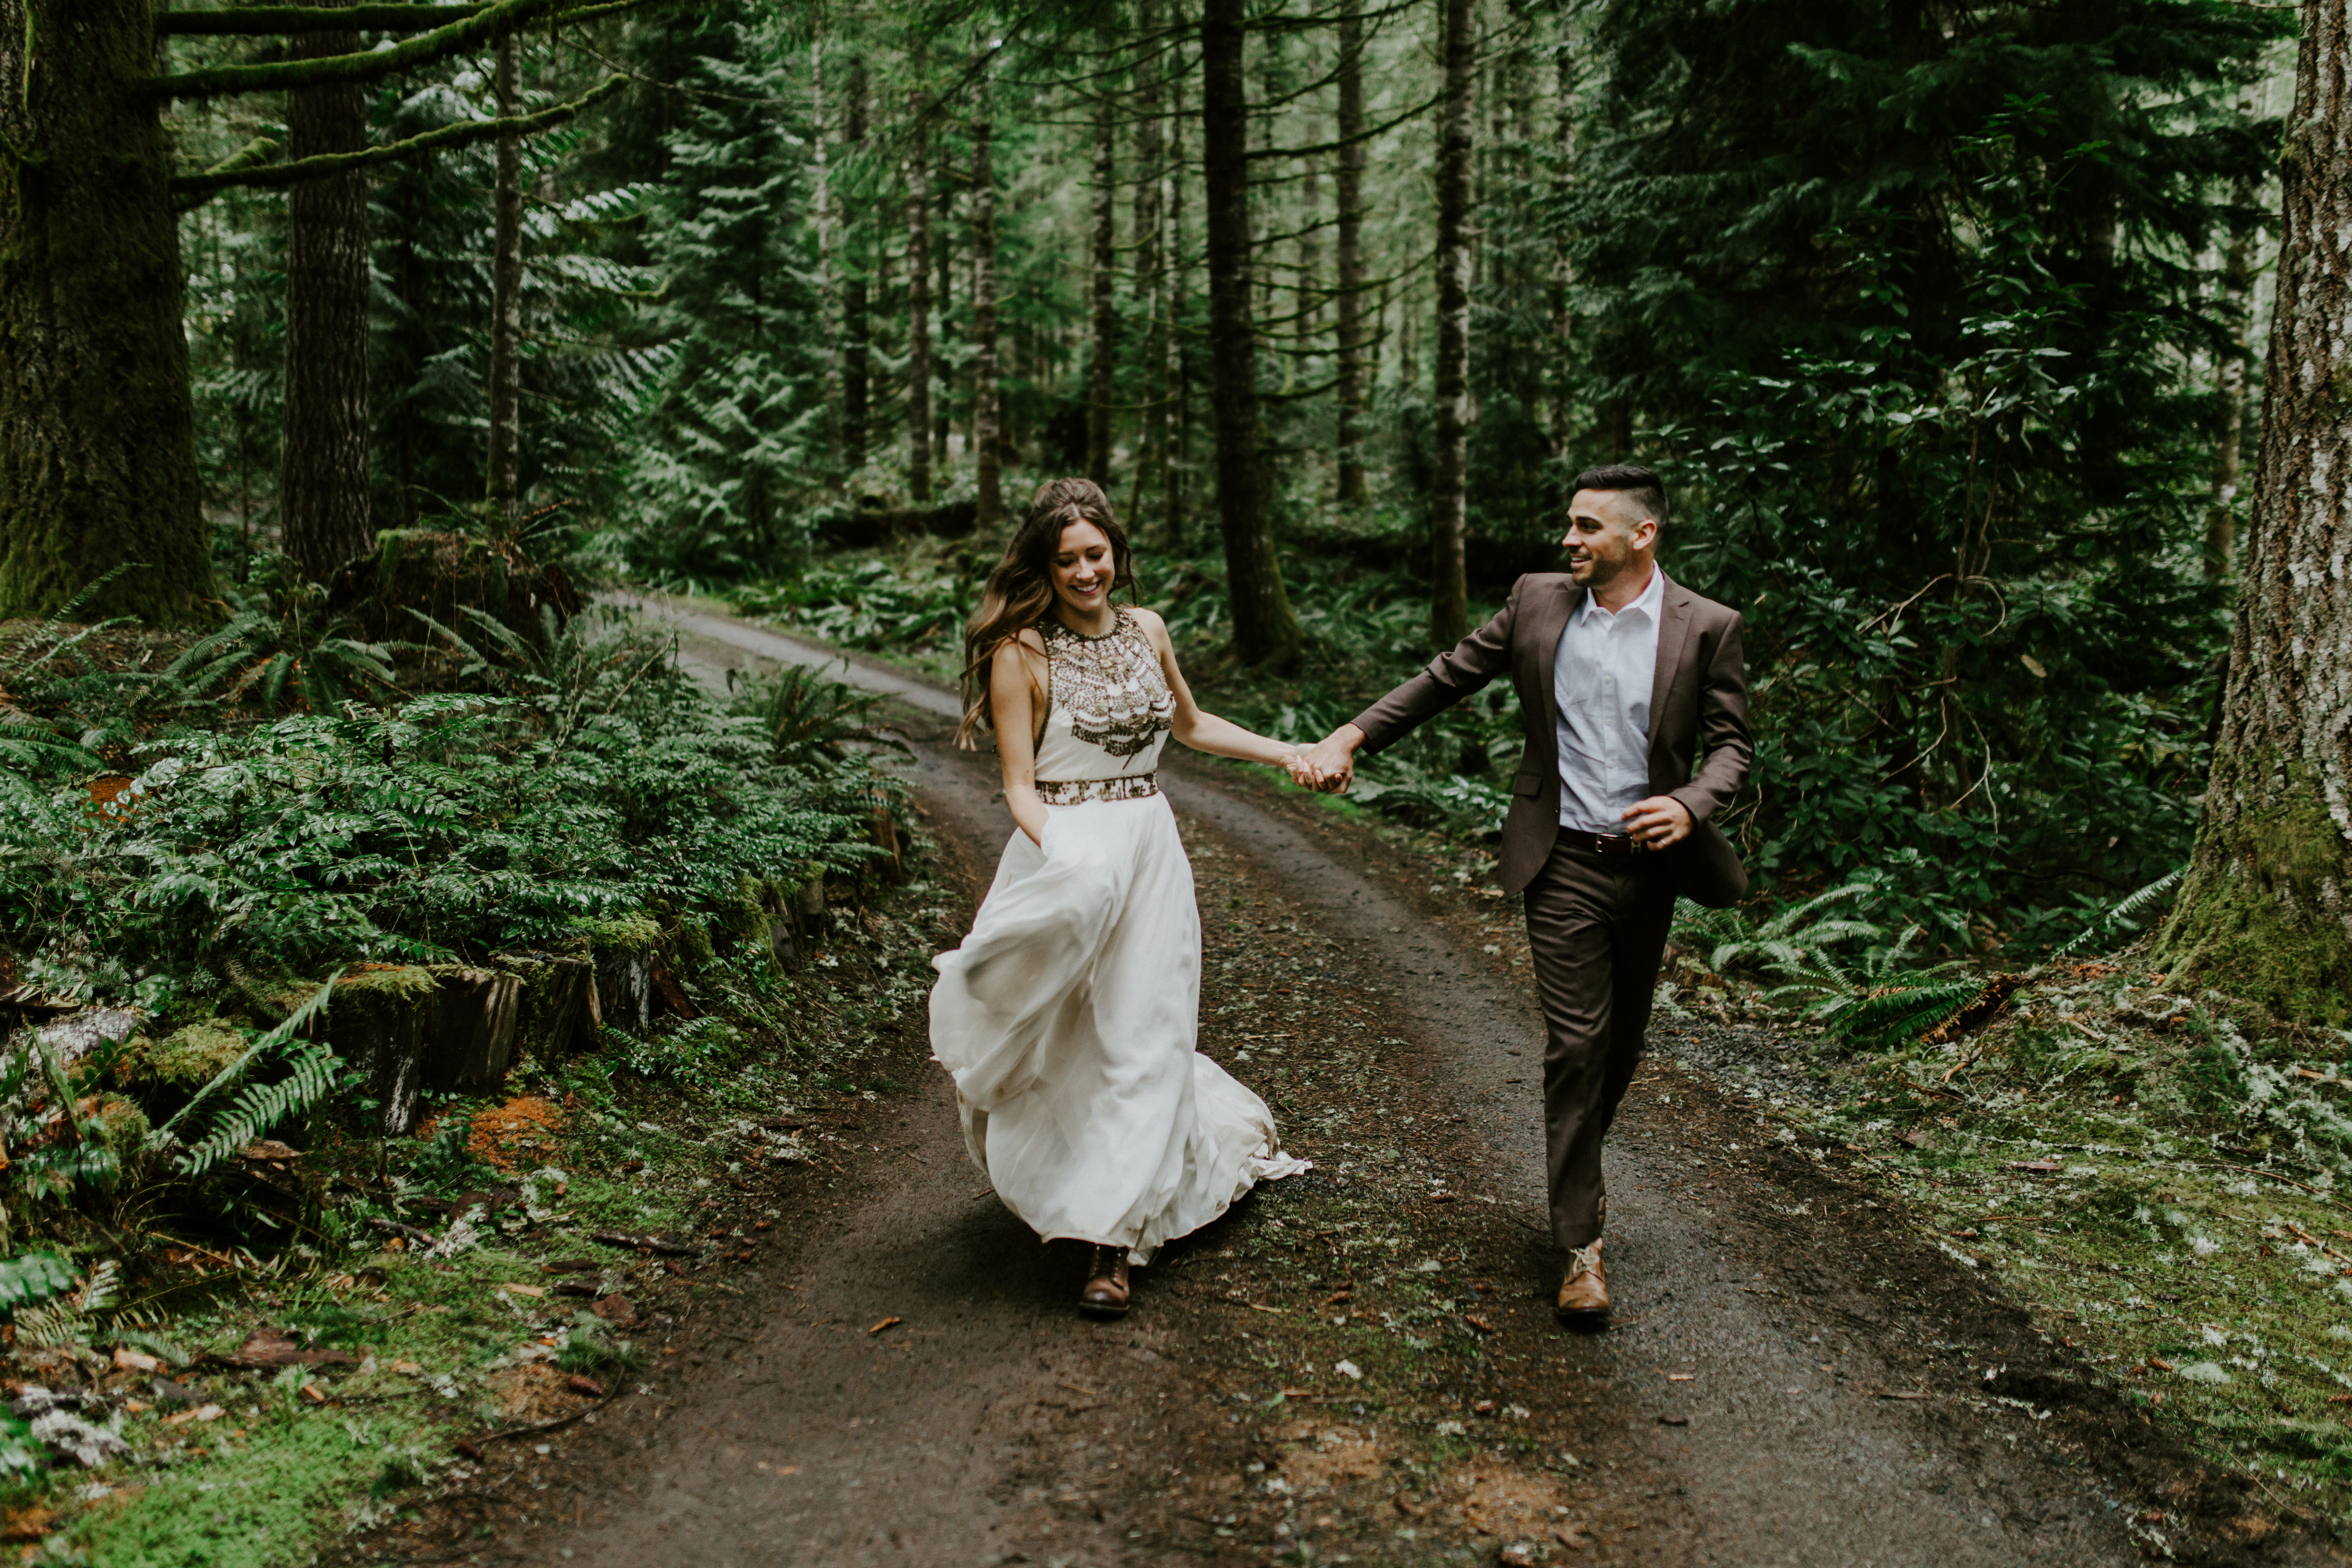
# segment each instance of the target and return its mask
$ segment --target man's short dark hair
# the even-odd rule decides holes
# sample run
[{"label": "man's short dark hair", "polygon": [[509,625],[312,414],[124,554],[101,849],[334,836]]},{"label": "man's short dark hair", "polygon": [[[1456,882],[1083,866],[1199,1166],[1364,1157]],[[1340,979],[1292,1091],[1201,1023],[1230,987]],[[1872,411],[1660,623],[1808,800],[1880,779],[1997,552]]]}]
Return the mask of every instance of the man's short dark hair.
[{"label": "man's short dark hair", "polygon": [[1586,489],[1625,491],[1652,518],[1663,526],[1667,517],[1667,502],[1663,481],[1654,470],[1641,465],[1612,464],[1591,468],[1579,474],[1570,486],[1570,494]]}]

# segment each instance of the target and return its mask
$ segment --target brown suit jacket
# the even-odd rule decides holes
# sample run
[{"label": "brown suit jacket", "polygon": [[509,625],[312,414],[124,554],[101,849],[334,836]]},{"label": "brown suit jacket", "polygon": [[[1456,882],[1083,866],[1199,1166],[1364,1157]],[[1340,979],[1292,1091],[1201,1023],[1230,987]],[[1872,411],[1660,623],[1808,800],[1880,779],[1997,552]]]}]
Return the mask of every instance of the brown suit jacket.
[{"label": "brown suit jacket", "polygon": [[[1709,820],[1744,782],[1752,758],[1738,614],[1667,579],[1664,584],[1650,713],[1648,763],[1651,793],[1678,799],[1690,812],[1695,828],[1685,839],[1664,853],[1681,894],[1706,907],[1727,907],[1745,894],[1748,876],[1730,843]],[[1554,666],[1559,638],[1584,594],[1565,573],[1520,576],[1505,605],[1490,621],[1353,720],[1365,735],[1364,752],[1378,752],[1507,671],[1517,691],[1527,737],[1498,854],[1500,880],[1507,890],[1522,891],[1544,867],[1557,837],[1560,807]],[[1705,759],[1694,773],[1694,755],[1703,741]]]}]

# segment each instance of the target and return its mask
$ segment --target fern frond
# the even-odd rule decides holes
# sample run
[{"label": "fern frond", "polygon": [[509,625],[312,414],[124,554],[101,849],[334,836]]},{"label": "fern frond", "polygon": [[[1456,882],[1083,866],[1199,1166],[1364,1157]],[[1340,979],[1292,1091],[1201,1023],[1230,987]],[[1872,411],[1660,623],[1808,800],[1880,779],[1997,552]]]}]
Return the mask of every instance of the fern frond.
[{"label": "fern frond", "polygon": [[1972,977],[1897,986],[1851,999],[1848,1004],[1824,1011],[1822,1018],[1841,1037],[1885,1040],[1911,1040],[1958,1014],[1985,992],[1984,983]]},{"label": "fern frond", "polygon": [[188,1175],[200,1175],[231,1154],[253,1143],[279,1122],[315,1106],[334,1091],[341,1059],[321,1046],[309,1046],[290,1060],[291,1071],[284,1080],[266,1086],[247,1086],[204,1139],[186,1151],[178,1163],[178,1171]]},{"label": "fern frond", "polygon": [[2168,892],[2181,882],[2189,866],[2185,863],[2156,881],[2131,893],[2110,907],[2104,915],[2055,952],[2054,957],[2072,957],[2090,944],[2112,934],[2118,925]]},{"label": "fern frond", "polygon": [[213,1093],[237,1079],[261,1054],[278,1049],[331,1004],[336,984],[342,972],[339,969],[310,996],[290,1013],[285,1020],[257,1040],[245,1053],[208,1082],[183,1108],[150,1136],[150,1147],[162,1142],[172,1135],[173,1129]]}]

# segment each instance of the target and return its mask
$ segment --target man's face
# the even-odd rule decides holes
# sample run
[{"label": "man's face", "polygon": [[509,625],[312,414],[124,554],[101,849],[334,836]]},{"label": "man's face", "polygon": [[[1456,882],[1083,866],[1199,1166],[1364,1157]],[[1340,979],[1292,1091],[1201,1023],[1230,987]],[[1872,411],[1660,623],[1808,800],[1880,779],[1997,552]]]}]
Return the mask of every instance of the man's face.
[{"label": "man's face", "polygon": [[1581,489],[1571,498],[1567,530],[1561,542],[1573,582],[1588,589],[1603,589],[1623,574],[1647,561],[1658,527],[1627,491],[1610,489]]}]

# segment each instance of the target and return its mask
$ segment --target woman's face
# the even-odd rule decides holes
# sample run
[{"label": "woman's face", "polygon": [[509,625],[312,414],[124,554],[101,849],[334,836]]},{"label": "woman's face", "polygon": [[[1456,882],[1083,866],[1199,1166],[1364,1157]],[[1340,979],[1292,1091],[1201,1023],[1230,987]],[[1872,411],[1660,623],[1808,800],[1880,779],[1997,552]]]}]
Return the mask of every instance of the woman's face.
[{"label": "woman's face", "polygon": [[1107,605],[1115,574],[1114,556],[1108,539],[1101,529],[1090,522],[1081,521],[1066,525],[1051,563],[1052,581],[1059,605],[1081,616],[1092,618]]}]

